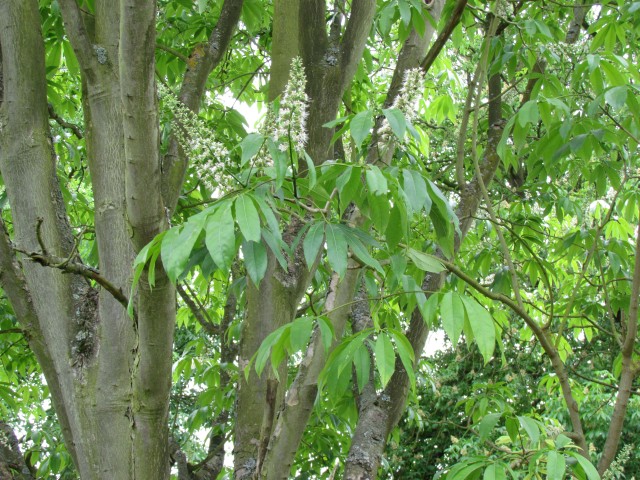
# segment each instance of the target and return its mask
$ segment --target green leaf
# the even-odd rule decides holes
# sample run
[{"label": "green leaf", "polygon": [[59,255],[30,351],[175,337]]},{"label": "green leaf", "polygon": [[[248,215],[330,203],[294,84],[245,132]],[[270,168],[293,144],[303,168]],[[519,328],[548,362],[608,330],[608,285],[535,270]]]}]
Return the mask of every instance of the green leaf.
[{"label": "green leaf", "polygon": [[267,271],[267,257],[266,250],[263,244],[261,243],[249,241],[245,241],[242,245],[243,256],[244,258],[245,267],[250,278],[257,287]]},{"label": "green leaf", "polygon": [[394,340],[396,346],[396,350],[409,379],[412,390],[415,390],[415,380],[414,363],[415,357],[413,349],[410,343],[404,334],[397,330],[389,328],[388,332]]},{"label": "green leaf", "polygon": [[290,324],[290,335],[291,353],[303,350],[308,344],[313,326],[313,318],[307,317],[303,317],[296,320]]},{"label": "green leaf", "polygon": [[547,480],[563,480],[565,477],[565,473],[566,465],[564,455],[556,451],[551,450],[548,454],[547,465]]},{"label": "green leaf", "polygon": [[426,272],[436,273],[440,273],[446,269],[439,259],[435,256],[418,251],[412,248],[408,248],[406,251],[408,258],[420,269]]},{"label": "green leaf", "polygon": [[531,444],[535,445],[538,443],[540,436],[540,431],[538,425],[536,421],[529,417],[522,416],[518,416],[517,418],[531,440]]},{"label": "green leaf", "polygon": [[350,133],[358,149],[369,134],[373,126],[372,112],[369,110],[360,112],[354,116],[350,123]]},{"label": "green leaf", "polygon": [[346,272],[347,266],[347,242],[342,231],[337,224],[326,224],[326,233],[327,255],[329,263],[331,266],[339,275],[342,278]]},{"label": "green leaf", "polygon": [[569,452],[578,462],[584,471],[587,476],[588,480],[600,480],[601,478],[596,469],[590,461],[578,453],[574,452]]},{"label": "green leaf", "polygon": [[348,227],[344,225],[337,225],[342,231],[346,239],[348,245],[357,259],[364,264],[373,268],[382,274],[384,274],[384,270],[378,261],[374,258],[371,255],[363,243],[360,237],[357,234],[361,232],[356,229]]},{"label": "green leaf", "polygon": [[318,325],[321,333],[321,337],[325,353],[327,353],[333,342],[334,336],[334,331],[331,323],[325,317],[321,316],[317,318]]},{"label": "green leaf", "polygon": [[404,136],[407,128],[407,123],[403,113],[399,109],[395,108],[390,108],[388,109],[382,109],[383,113],[397,138],[401,140]]},{"label": "green leaf", "polygon": [[506,418],[505,425],[506,429],[509,436],[512,442],[517,443],[519,436],[519,427],[518,422],[516,418],[510,416]]},{"label": "green leaf", "polygon": [[411,7],[407,0],[398,0],[398,6],[402,20],[402,21],[405,25],[409,25],[409,24],[411,20]]},{"label": "green leaf", "polygon": [[317,176],[316,167],[313,161],[305,150],[303,153],[307,164],[307,173],[309,181],[308,189],[313,189],[316,184],[317,180]]},{"label": "green leaf", "polygon": [[390,211],[389,199],[385,196],[377,196],[371,193],[366,197],[369,204],[369,215],[375,227],[381,232],[386,231],[386,227],[389,220]]},{"label": "green leaf", "polygon": [[385,237],[387,245],[390,251],[394,250],[397,245],[406,237],[406,222],[407,224],[406,212],[400,209],[399,205],[397,203],[392,207],[387,227],[385,233]]},{"label": "green leaf", "polygon": [[474,300],[463,296],[462,299],[473,334],[475,340],[486,364],[492,358],[495,347],[495,329],[492,317],[489,312]]},{"label": "green leaf", "polygon": [[264,143],[265,137],[257,133],[250,133],[240,142],[241,154],[241,165],[244,165],[259,152]]},{"label": "green leaf", "polygon": [[480,440],[484,440],[489,437],[495,426],[500,419],[503,413],[492,413],[484,416],[478,427],[479,434]]},{"label": "green leaf", "polygon": [[607,103],[617,110],[621,108],[625,105],[627,97],[627,86],[618,86],[610,89],[606,92],[604,96]]},{"label": "green leaf", "polygon": [[428,198],[428,193],[425,182],[420,173],[413,170],[403,169],[403,189],[408,199],[413,212],[420,212],[425,205]]},{"label": "green leaf", "polygon": [[459,295],[454,292],[446,292],[443,296],[440,308],[443,328],[451,341],[454,348],[456,347],[462,331],[464,322],[465,314],[464,307]]},{"label": "green leaf", "polygon": [[324,230],[325,222],[317,222],[310,227],[303,241],[303,251],[308,268],[311,269],[316,260],[319,251],[323,244],[324,238]]},{"label": "green leaf", "polygon": [[395,369],[395,355],[392,344],[388,337],[384,332],[380,332],[376,341],[374,349],[376,360],[376,367],[379,373],[382,386],[384,388],[390,379]]},{"label": "green leaf", "polygon": [[219,268],[227,271],[230,267],[236,252],[235,231],[233,217],[231,211],[231,205],[227,203],[221,206],[207,219],[206,226],[206,236],[205,243],[211,257]]},{"label": "green leaf", "polygon": [[494,463],[490,465],[486,468],[483,476],[483,480],[506,480],[506,476],[505,467],[502,465]]},{"label": "green leaf", "polygon": [[235,211],[235,219],[244,237],[247,241],[258,242],[260,241],[260,220],[258,212],[251,198],[248,194],[238,196],[234,203]]},{"label": "green leaf", "polygon": [[519,124],[523,127],[530,123],[536,125],[539,119],[539,113],[537,104],[537,100],[529,100],[521,107],[518,113],[518,120]]},{"label": "green leaf", "polygon": [[387,180],[384,175],[378,167],[372,164],[365,172],[366,182],[370,192],[374,195],[378,196],[381,195],[385,195],[388,191],[388,187]]},{"label": "green leaf", "polygon": [[204,217],[201,217],[197,220],[188,221],[182,229],[174,228],[168,231],[162,242],[161,251],[161,256],[165,270],[172,282],[175,282],[184,271],[189,259],[190,254],[201,231]]},{"label": "green leaf", "polygon": [[258,376],[260,376],[265,367],[273,346],[280,340],[285,330],[289,328],[289,324],[279,328],[271,333],[263,340],[254,357],[255,363],[254,367]]},{"label": "green leaf", "polygon": [[371,361],[369,349],[363,344],[354,353],[353,361],[356,374],[356,378],[359,392],[361,392],[370,378],[371,366]]}]

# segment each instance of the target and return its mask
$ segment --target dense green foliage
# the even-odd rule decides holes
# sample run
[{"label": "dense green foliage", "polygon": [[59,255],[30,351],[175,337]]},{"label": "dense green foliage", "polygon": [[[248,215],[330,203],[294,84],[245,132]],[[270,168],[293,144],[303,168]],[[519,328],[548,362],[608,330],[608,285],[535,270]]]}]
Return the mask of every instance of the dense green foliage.
[{"label": "dense green foliage", "polygon": [[[417,96],[405,105],[384,103],[399,50],[412,29],[423,30],[430,13],[419,0],[380,0],[365,52],[335,120],[324,126],[334,130],[335,158],[310,158],[296,135],[295,100],[285,94],[268,104],[272,1],[244,0],[241,22],[222,63],[209,78],[203,107],[197,116],[181,115],[173,99],[186,69],[216,23],[222,2],[159,0],[156,76],[159,86],[161,149],[168,150],[171,135],[182,131],[184,148],[192,160],[170,228],[140,251],[133,266],[131,300],[141,279],[153,285],[157,259],[180,291],[174,352],[170,434],[193,466],[207,458],[210,440],[232,445],[236,386],[254,372],[293,382],[313,334],[319,334],[328,359],[319,377],[319,394],[291,472],[298,478],[328,478],[331,471],[342,472],[357,423],[361,397],[369,388],[382,393],[398,369],[407,371],[410,389],[406,415],[391,435],[380,476],[413,479],[598,478],[595,468],[605,448],[621,375],[632,374],[631,391],[619,447],[636,444],[640,418],[637,375],[640,361],[635,330],[630,366],[623,366],[623,345],[630,334],[633,286],[640,276],[635,266],[640,204],[640,72],[640,2],[610,2],[587,8],[577,40],[567,40],[575,7],[561,2],[470,2],[453,34],[424,79],[402,94]],[[58,175],[83,262],[97,267],[92,193],[81,126],[83,103],[78,64],[66,37],[57,2],[40,0]],[[71,457],[66,452],[41,372],[6,300],[0,302],[0,416],[16,429],[27,461],[40,478],[75,478]],[[298,249],[312,276],[295,320],[268,334],[249,365],[239,365],[236,356],[245,312],[247,283],[260,286],[271,254],[284,270]],[[354,319],[337,338],[326,304],[334,271],[341,279],[358,268],[370,323],[358,326]],[[445,330],[448,348],[425,361],[412,347],[406,331],[416,308],[432,330]],[[490,124],[486,77],[501,78],[500,125]],[[481,206],[466,219],[458,209],[468,186],[474,185]],[[576,401],[588,451],[581,454],[567,404]],[[494,147],[502,160],[494,177],[474,184]],[[251,105],[264,117],[255,130],[239,112],[239,105]],[[444,275],[442,291],[423,291],[424,275]],[[640,475],[640,462],[634,450],[624,478]],[[437,32],[447,24],[455,4],[446,1]],[[497,147],[489,145],[492,128],[503,129]],[[12,212],[3,195],[3,217],[10,226]],[[369,162],[372,150],[384,161]],[[564,390],[558,368],[568,376]],[[93,1],[80,2],[91,13]]]}]

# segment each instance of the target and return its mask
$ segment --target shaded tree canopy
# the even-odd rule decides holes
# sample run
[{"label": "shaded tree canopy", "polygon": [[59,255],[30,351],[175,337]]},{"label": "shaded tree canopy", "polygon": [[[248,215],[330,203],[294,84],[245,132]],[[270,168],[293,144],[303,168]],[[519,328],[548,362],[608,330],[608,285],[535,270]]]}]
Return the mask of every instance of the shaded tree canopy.
[{"label": "shaded tree canopy", "polygon": [[[0,474],[1,478],[127,479],[444,478],[448,479],[621,478],[638,473],[634,434],[638,424],[638,301],[640,293],[639,85],[640,2],[349,0],[1,0],[0,5],[0,288]],[[447,335],[435,358],[425,347],[430,331]]]}]

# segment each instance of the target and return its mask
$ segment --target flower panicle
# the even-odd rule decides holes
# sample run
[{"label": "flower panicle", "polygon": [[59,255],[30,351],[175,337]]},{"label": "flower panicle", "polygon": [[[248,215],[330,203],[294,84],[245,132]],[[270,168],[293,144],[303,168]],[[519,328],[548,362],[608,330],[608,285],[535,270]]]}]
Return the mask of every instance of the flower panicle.
[{"label": "flower panicle", "polygon": [[233,178],[226,172],[224,159],[229,156],[229,150],[221,143],[210,139],[210,131],[204,121],[194,112],[178,99],[176,95],[163,85],[158,84],[158,96],[162,99],[165,109],[172,113],[174,117],[174,136],[183,150],[191,159],[197,174],[204,185],[211,191],[218,189],[227,190],[234,184]]}]

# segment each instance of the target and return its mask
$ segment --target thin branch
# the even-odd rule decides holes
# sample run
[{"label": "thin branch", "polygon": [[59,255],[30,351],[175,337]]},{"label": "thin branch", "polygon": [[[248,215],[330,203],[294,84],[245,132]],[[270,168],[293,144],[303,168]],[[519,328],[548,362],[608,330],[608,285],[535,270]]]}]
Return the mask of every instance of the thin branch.
[{"label": "thin branch", "polygon": [[451,17],[443,29],[438,35],[438,37],[430,49],[422,63],[421,67],[425,73],[429,71],[430,68],[453,32],[453,31],[460,21],[465,8],[469,0],[458,0],[453,10]]},{"label": "thin branch", "polygon": [[19,328],[7,328],[9,329],[4,329],[0,330],[0,335],[3,334],[15,334],[17,333],[21,334],[25,334],[25,332],[23,329]]},{"label": "thin branch", "polygon": [[58,124],[64,128],[70,129],[78,139],[85,138],[80,128],[76,125],[72,123],[66,121],[55,112],[53,105],[49,102],[48,107],[49,117],[53,120],[57,122]]},{"label": "thin branch", "polygon": [[218,333],[218,329],[216,327],[210,320],[205,317],[206,313],[190,296],[185,289],[183,285],[177,283],[176,287],[179,294],[182,299],[192,312],[194,316],[198,322],[209,334],[214,335]]},{"label": "thin branch", "polygon": [[162,50],[176,57],[182,61],[183,63],[188,64],[189,62],[189,57],[183,54],[177,50],[157,42],[156,43],[156,48],[160,50]]},{"label": "thin branch", "polygon": [[30,260],[47,267],[58,269],[66,273],[76,274],[94,281],[106,290],[127,310],[129,301],[120,288],[116,286],[100,274],[98,270],[80,263],[70,261],[70,258],[62,258],[57,256],[36,252],[31,252],[13,245],[13,250],[21,253],[27,256]]}]

